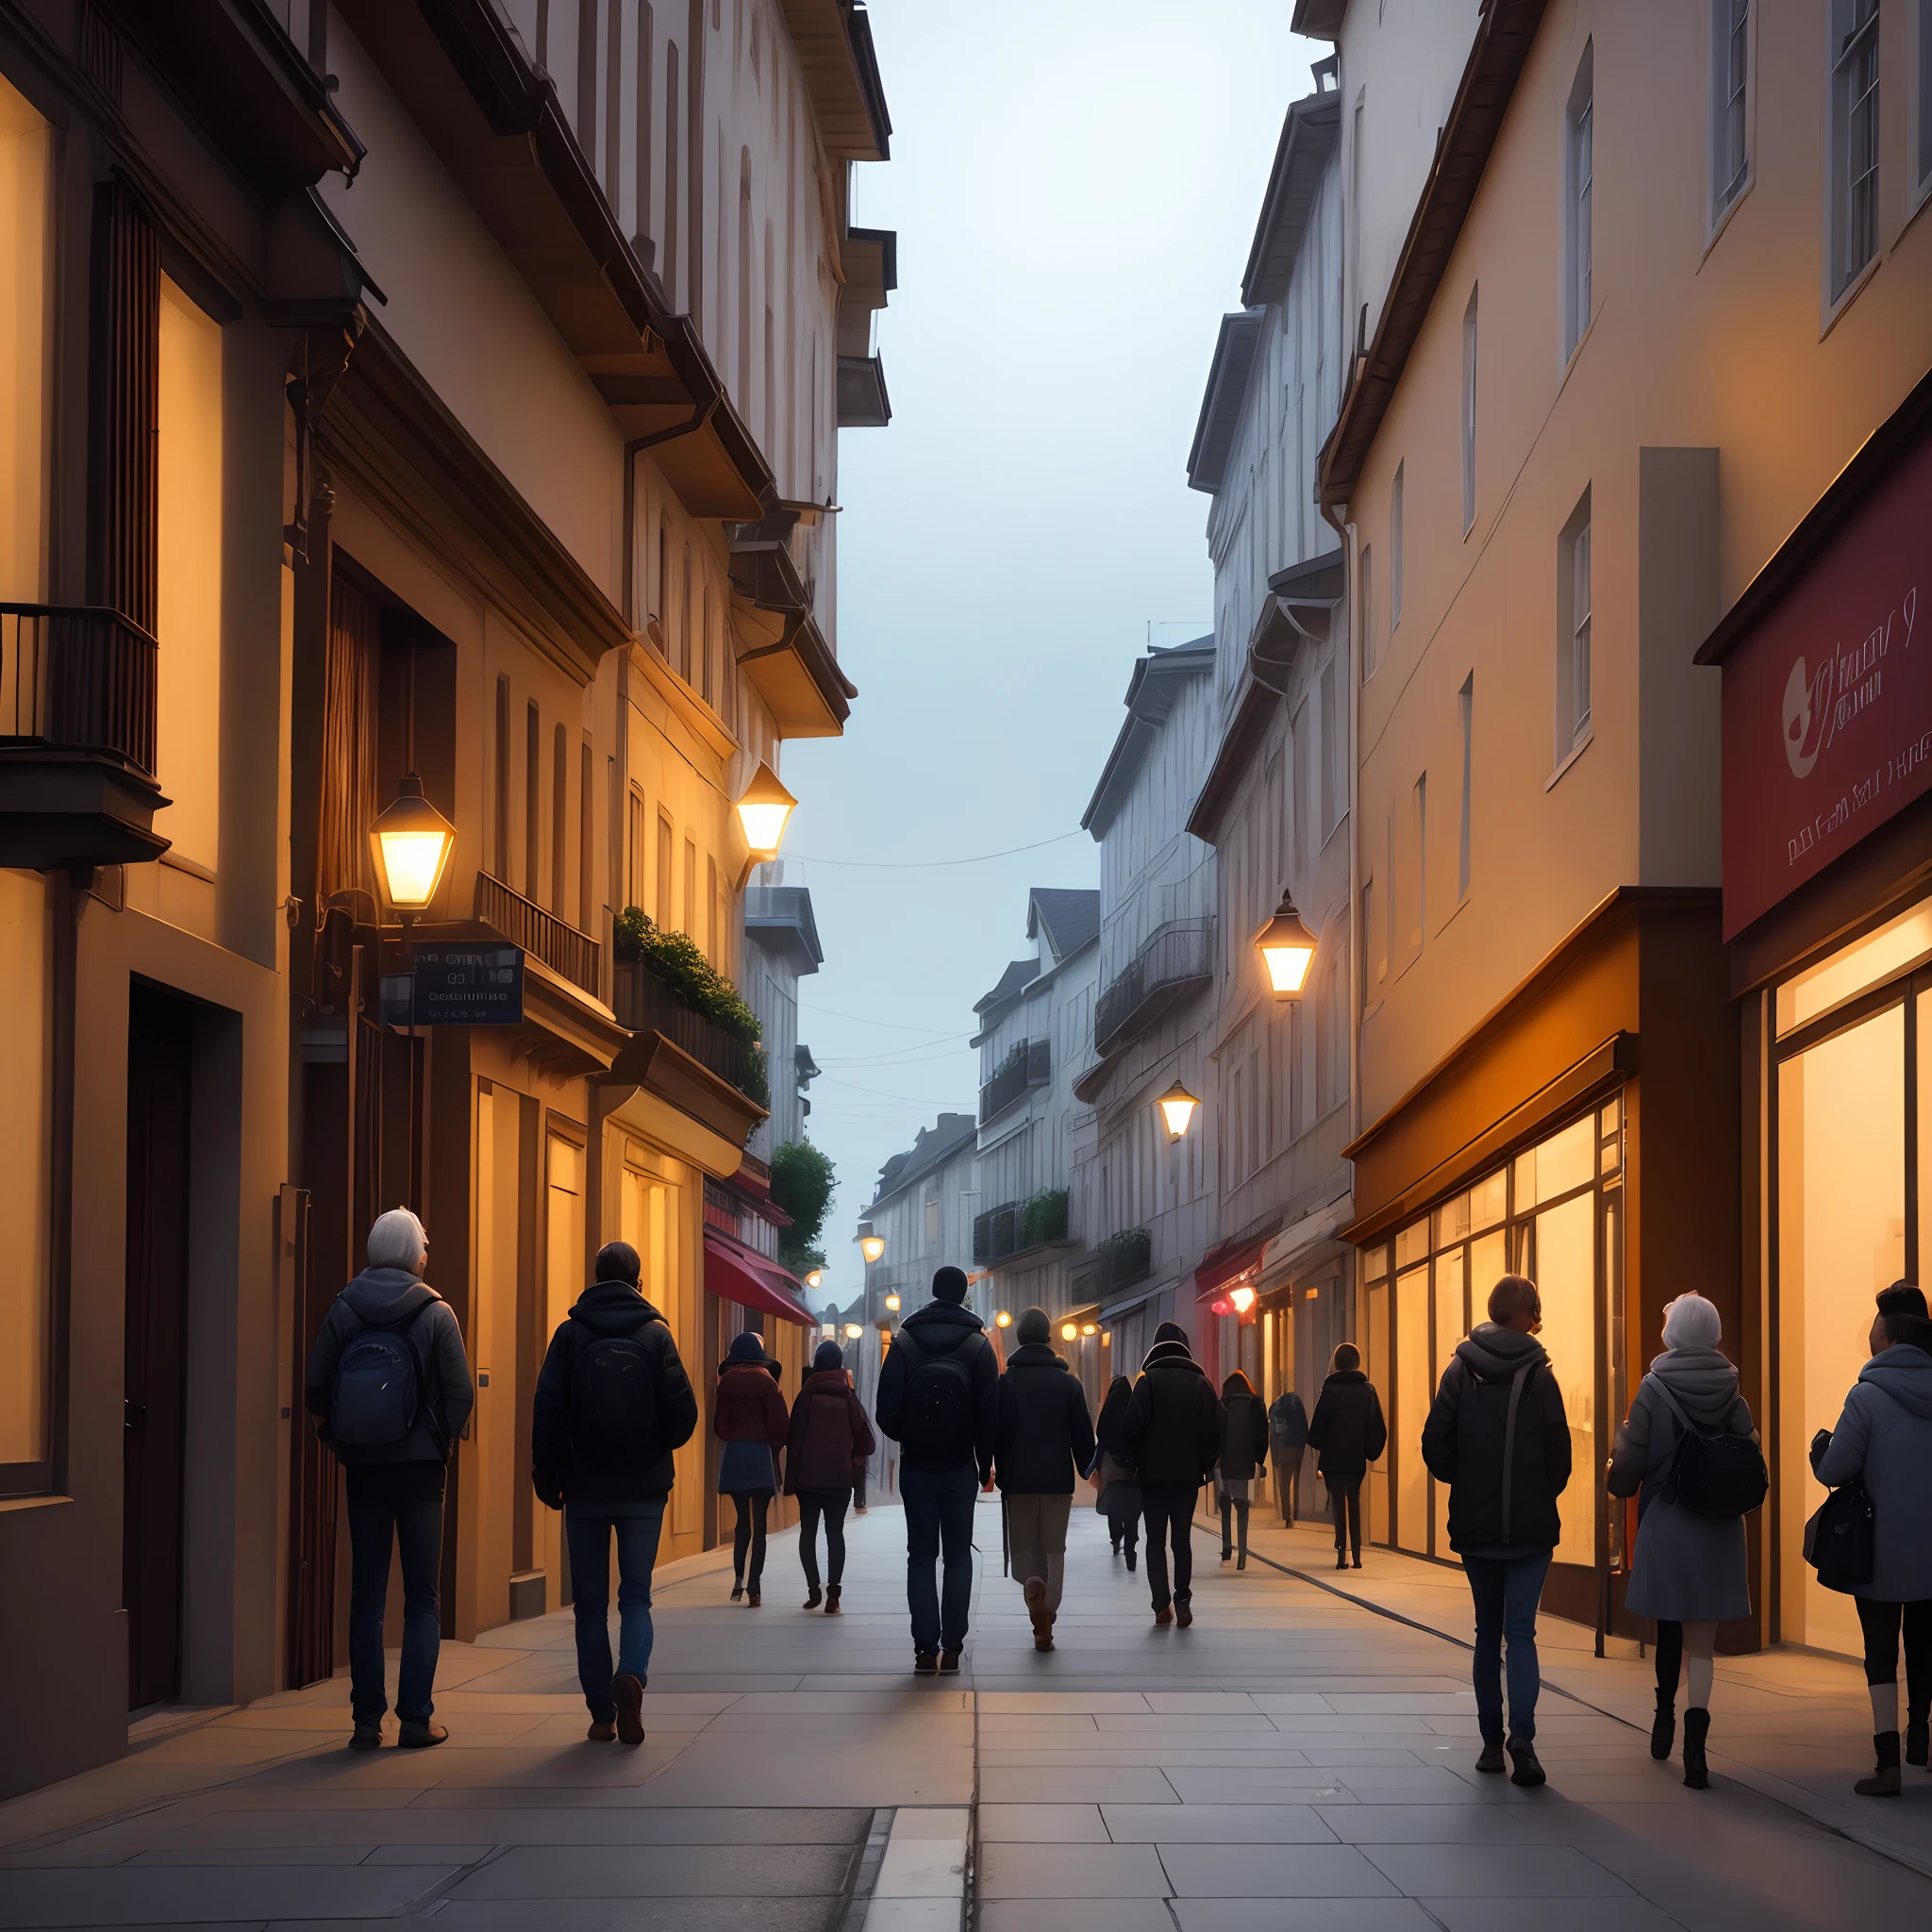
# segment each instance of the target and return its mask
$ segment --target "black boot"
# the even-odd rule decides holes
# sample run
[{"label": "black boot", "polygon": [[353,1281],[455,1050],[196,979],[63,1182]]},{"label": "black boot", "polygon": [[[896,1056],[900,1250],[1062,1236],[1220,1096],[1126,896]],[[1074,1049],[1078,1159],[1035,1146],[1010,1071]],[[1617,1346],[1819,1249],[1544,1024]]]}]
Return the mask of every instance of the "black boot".
[{"label": "black boot", "polygon": [[1920,1768],[1928,1768],[1928,1743],[1932,1743],[1932,1738],[1928,1738],[1928,1714],[1922,1712],[1915,1717],[1909,1717],[1906,1733],[1904,1754],[1906,1763]]},{"label": "black boot", "polygon": [[1656,1760],[1666,1760],[1670,1757],[1675,1736],[1674,1692],[1659,1689],[1656,1691],[1657,1710],[1651,1733],[1650,1755]]},{"label": "black boot", "polygon": [[1683,1756],[1685,1771],[1683,1782],[1688,1789],[1707,1790],[1709,1782],[1706,1758],[1706,1748],[1710,1720],[1708,1708],[1690,1707],[1685,1711]]},{"label": "black boot", "polygon": [[1855,1791],[1859,1795],[1871,1796],[1900,1795],[1902,1790],[1902,1775],[1900,1766],[1900,1734],[1894,1730],[1874,1735],[1876,1764],[1873,1776],[1856,1781]]}]

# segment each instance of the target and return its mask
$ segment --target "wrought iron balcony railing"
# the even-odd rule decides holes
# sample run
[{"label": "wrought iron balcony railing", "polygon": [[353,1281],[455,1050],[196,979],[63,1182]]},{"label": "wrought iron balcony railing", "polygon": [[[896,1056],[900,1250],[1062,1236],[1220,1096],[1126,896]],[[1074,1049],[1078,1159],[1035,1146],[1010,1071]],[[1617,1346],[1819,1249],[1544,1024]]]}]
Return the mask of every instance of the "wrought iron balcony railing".
[{"label": "wrought iron balcony railing", "polygon": [[565,922],[488,873],[477,872],[474,915],[593,998],[600,998],[600,942]]},{"label": "wrought iron balcony railing", "polygon": [[1096,1051],[1104,1054],[1141,1034],[1188,993],[1210,982],[1214,971],[1215,920],[1210,916],[1170,921],[1156,929],[1123,971],[1104,988],[1095,1006],[1094,1041]]},{"label": "wrought iron balcony railing", "polygon": [[1132,1286],[1148,1277],[1152,1274],[1151,1233],[1145,1226],[1120,1231],[1098,1243],[1094,1251],[1101,1263],[1097,1290],[1103,1297]]},{"label": "wrought iron balcony railing", "polygon": [[973,1233],[973,1259],[979,1266],[998,1264],[1013,1256],[1068,1239],[1068,1192],[1064,1190],[1045,1190],[1024,1199],[1007,1203],[975,1216]]},{"label": "wrought iron balcony railing", "polygon": [[1048,1084],[1051,1078],[1051,1041],[1043,1040],[1016,1042],[991,1079],[980,1088],[979,1124],[984,1126],[1016,1103],[1031,1087]]},{"label": "wrought iron balcony railing", "polygon": [[0,603],[0,746],[46,746],[117,759],[151,782],[156,776],[157,641],[117,610],[103,608]]},{"label": "wrought iron balcony railing", "polygon": [[769,1105],[769,1082],[764,1073],[762,1049],[734,1034],[688,1004],[675,990],[641,963],[620,962],[616,970],[613,1008],[620,1024],[634,1033],[657,1032],[725,1081],[761,1105]]}]

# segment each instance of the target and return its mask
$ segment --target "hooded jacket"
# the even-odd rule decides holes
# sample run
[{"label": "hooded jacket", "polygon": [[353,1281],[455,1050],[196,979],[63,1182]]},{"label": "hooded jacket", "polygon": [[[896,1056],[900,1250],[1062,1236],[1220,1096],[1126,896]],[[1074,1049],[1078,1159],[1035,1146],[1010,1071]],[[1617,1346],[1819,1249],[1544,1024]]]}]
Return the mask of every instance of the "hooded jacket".
[{"label": "hooded jacket", "polygon": [[1004,1493],[1073,1494],[1076,1475],[1091,1466],[1096,1447],[1083,1387],[1047,1343],[1026,1343],[1015,1350],[999,1383],[995,1453],[996,1479]]},{"label": "hooded jacket", "polygon": [[1220,1477],[1230,1482],[1254,1478],[1264,1466],[1269,1445],[1268,1410],[1243,1378],[1232,1387],[1224,1387],[1222,1398],[1223,1415],[1218,1463]]},{"label": "hooded jacket", "polygon": [[1298,1456],[1307,1441],[1308,1418],[1299,1394],[1290,1388],[1277,1396],[1268,1412],[1270,1433],[1277,1460],[1284,1459],[1284,1452]]},{"label": "hooded jacket", "polygon": [[791,1408],[785,1464],[785,1491],[847,1491],[854,1487],[857,1469],[876,1447],[873,1430],[844,1369],[815,1371],[807,1376]]},{"label": "hooded jacket", "polygon": [[1386,1448],[1388,1432],[1378,1394],[1363,1371],[1355,1369],[1335,1371],[1326,1377],[1308,1428],[1307,1442],[1319,1451],[1318,1471],[1324,1475],[1346,1479],[1362,1477]]},{"label": "hooded jacket", "polygon": [[328,1424],[338,1366],[347,1346],[365,1328],[387,1328],[414,1349],[419,1368],[421,1412],[409,1433],[398,1443],[335,1451],[343,1463],[444,1462],[466,1427],[475,1404],[475,1390],[456,1314],[437,1292],[408,1270],[373,1266],[359,1273],[340,1293],[325,1315],[309,1356],[305,1379],[306,1401],[323,1440],[329,1442]]},{"label": "hooded jacket", "polygon": [[[1561,1536],[1557,1500],[1572,1474],[1572,1441],[1561,1395],[1546,1352],[1532,1335],[1486,1321],[1457,1345],[1423,1430],[1421,1452],[1432,1475],[1451,1485],[1448,1518],[1451,1550],[1478,1557],[1526,1555],[1555,1547]],[[1512,1419],[1510,1394],[1520,1374],[1522,1378]]]},{"label": "hooded jacket", "polygon": [[[982,1487],[991,1479],[997,1433],[999,1364],[979,1317],[960,1305],[935,1299],[906,1317],[901,1331],[912,1341],[912,1348],[890,1347],[880,1372],[874,1410],[880,1430],[894,1441],[902,1441],[902,1407],[906,1387],[914,1365],[910,1357],[920,1350],[934,1355],[956,1354],[971,1375],[974,1408],[973,1461]],[[908,1448],[903,1458],[911,1466],[934,1468]]]},{"label": "hooded jacket", "polygon": [[[588,1287],[554,1333],[534,1390],[532,1411],[532,1479],[536,1496],[550,1508],[667,1496],[675,1481],[674,1450],[691,1440],[699,1419],[696,1398],[664,1318],[635,1286],[625,1281],[604,1281]],[[572,1451],[569,1440],[569,1399],[579,1355],[597,1341],[616,1337],[635,1337],[652,1361],[657,1419],[662,1441],[661,1452],[637,1471],[613,1471],[583,1463]]]},{"label": "hooded jacket", "polygon": [[1694,1426],[1707,1432],[1750,1436],[1756,1433],[1749,1407],[1738,1391],[1738,1369],[1715,1348],[1689,1347],[1666,1350],[1653,1359],[1631,1402],[1629,1413],[1615,1441],[1607,1478],[1609,1492],[1619,1496],[1641,1495],[1640,1512],[1667,1481],[1681,1430],[1668,1404],[1651,1384],[1653,1377],[1663,1383]]},{"label": "hooded jacket", "polygon": [[1141,1485],[1198,1489],[1212,1470],[1221,1447],[1222,1406],[1212,1385],[1182,1340],[1158,1341],[1145,1357],[1127,1409],[1123,1435]]},{"label": "hooded jacket", "polygon": [[713,1433],[723,1441],[763,1441],[774,1452],[786,1447],[789,1426],[788,1406],[764,1357],[728,1362],[721,1369],[714,1396]]},{"label": "hooded jacket", "polygon": [[1821,1482],[1835,1488],[1859,1478],[1874,1502],[1874,1560],[1872,1579],[1857,1594],[1885,1602],[1911,1603],[1932,1598],[1932,1486],[1925,1474],[1932,1469],[1932,1353],[1902,1341],[1871,1357],[1861,1370],[1827,1445],[1813,1466]]}]

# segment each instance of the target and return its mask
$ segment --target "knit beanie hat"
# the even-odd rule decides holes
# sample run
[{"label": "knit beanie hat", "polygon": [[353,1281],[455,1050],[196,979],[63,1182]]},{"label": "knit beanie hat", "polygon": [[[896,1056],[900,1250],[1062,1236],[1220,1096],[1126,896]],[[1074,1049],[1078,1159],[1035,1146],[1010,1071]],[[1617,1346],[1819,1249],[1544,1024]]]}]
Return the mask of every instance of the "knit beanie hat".
[{"label": "knit beanie hat", "polygon": [[812,1366],[814,1373],[843,1369],[843,1350],[836,1341],[827,1340],[822,1341],[814,1353]]},{"label": "knit beanie hat", "polygon": [[968,1291],[968,1282],[965,1273],[957,1266],[941,1266],[935,1273],[932,1282],[932,1296],[934,1300],[954,1305],[963,1304]]},{"label": "knit beanie hat", "polygon": [[765,1352],[760,1336],[754,1331],[744,1331],[734,1338],[728,1348],[725,1359],[728,1364],[747,1363],[757,1365],[764,1365]]},{"label": "knit beanie hat", "polygon": [[1035,1307],[1026,1309],[1018,1318],[1016,1333],[1021,1345],[1049,1342],[1050,1335],[1049,1320],[1044,1310]]},{"label": "knit beanie hat", "polygon": [[1720,1313],[1714,1304],[1693,1291],[1689,1291],[1665,1306],[1662,1333],[1667,1349],[1692,1348],[1715,1348],[1722,1333]]}]

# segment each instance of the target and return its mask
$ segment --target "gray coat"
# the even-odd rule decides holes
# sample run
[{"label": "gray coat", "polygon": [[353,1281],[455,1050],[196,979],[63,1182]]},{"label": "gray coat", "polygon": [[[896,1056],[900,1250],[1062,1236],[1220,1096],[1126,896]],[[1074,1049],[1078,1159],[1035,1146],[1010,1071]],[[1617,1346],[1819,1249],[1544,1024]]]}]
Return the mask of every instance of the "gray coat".
[{"label": "gray coat", "polygon": [[1661,1495],[1681,1431],[1675,1416],[1654,1384],[1660,1379],[1697,1428],[1756,1437],[1749,1406],[1738,1392],[1738,1371],[1714,1348],[1669,1349],[1653,1360],[1617,1438],[1607,1480],[1611,1493],[1625,1496],[1641,1491],[1640,1523],[1624,1607],[1634,1615],[1664,1621],[1726,1621],[1750,1615],[1749,1574],[1744,1520],[1703,1516]]},{"label": "gray coat", "polygon": [[1874,1504],[1874,1562],[1872,1580],[1858,1594],[1877,1601],[1909,1603],[1932,1598],[1932,1356],[1915,1345],[1901,1342],[1866,1362],[1815,1471],[1822,1482],[1835,1488],[1860,1477]]}]

